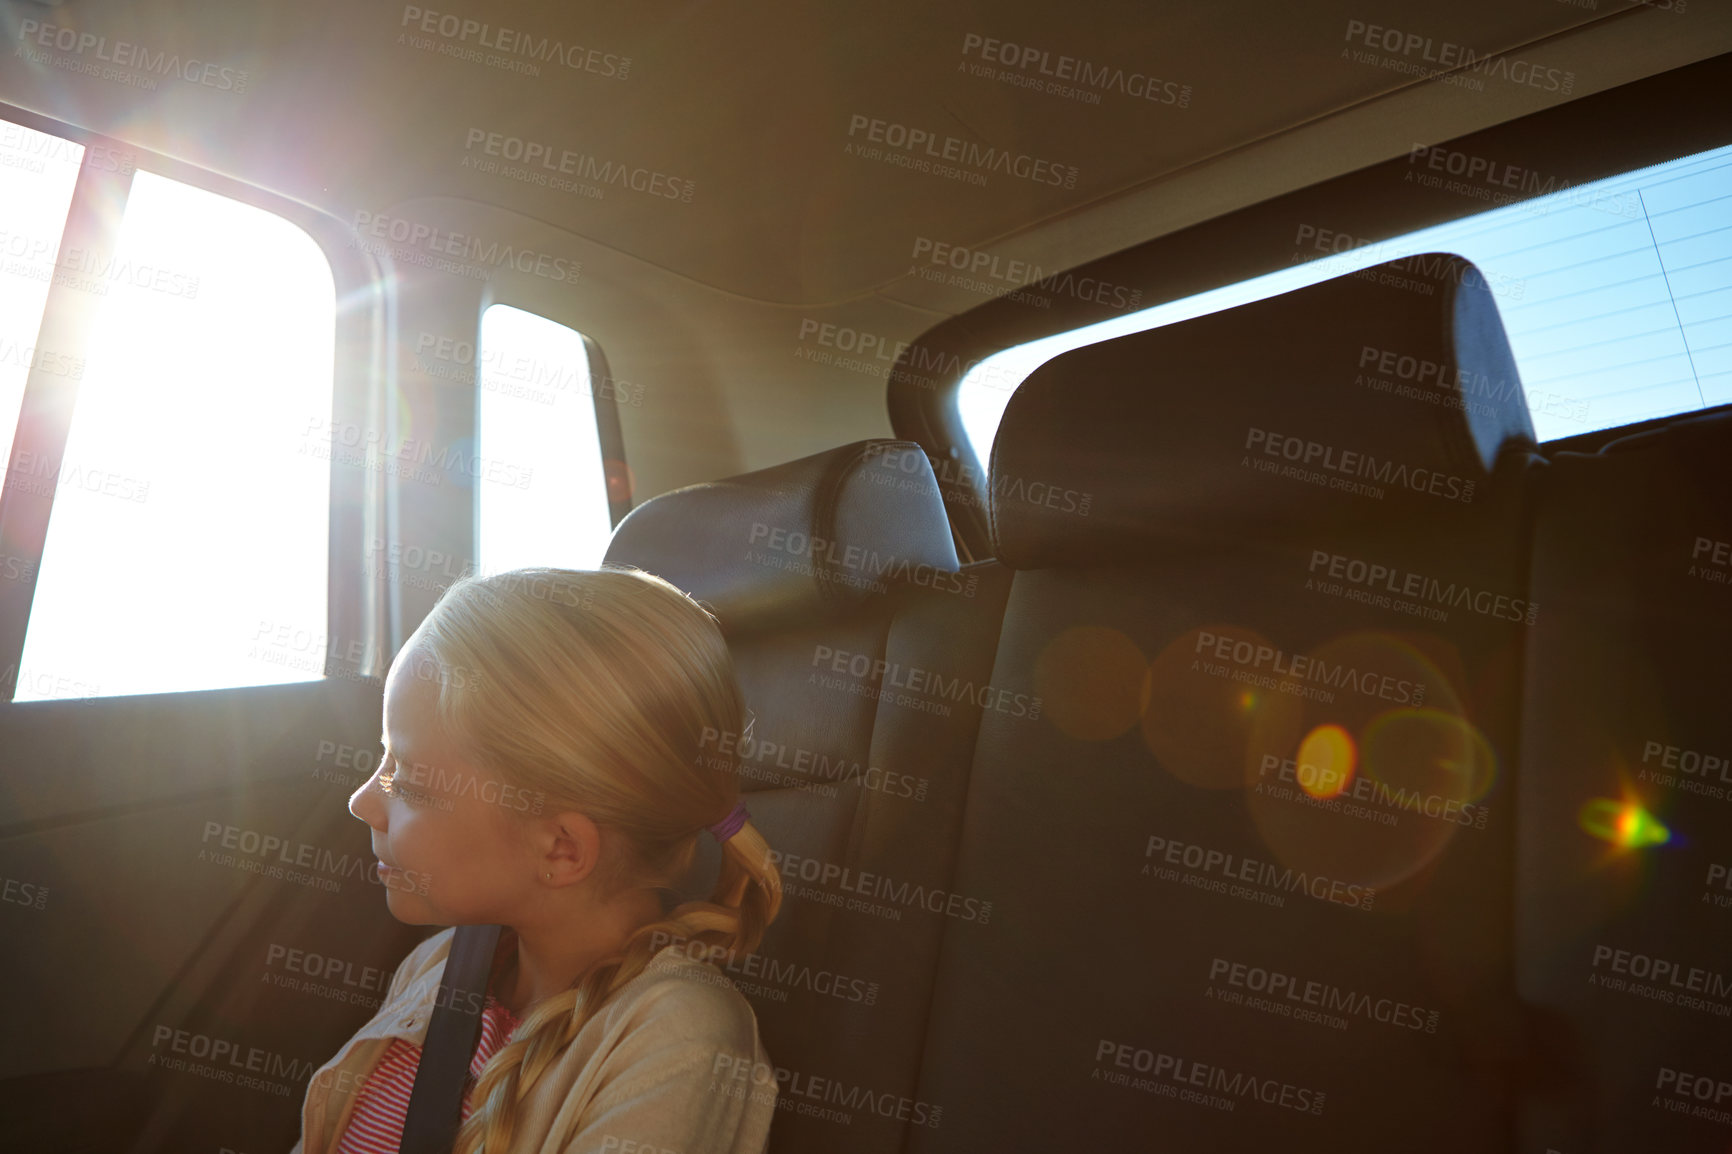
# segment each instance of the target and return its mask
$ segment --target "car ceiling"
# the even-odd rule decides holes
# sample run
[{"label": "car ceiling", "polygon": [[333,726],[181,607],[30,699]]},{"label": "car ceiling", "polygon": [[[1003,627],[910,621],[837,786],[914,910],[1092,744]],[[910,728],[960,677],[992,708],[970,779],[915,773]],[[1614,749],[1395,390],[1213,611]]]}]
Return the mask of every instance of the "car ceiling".
[{"label": "car ceiling", "polygon": [[[661,372],[695,371],[719,391],[793,386],[811,367],[788,364],[788,316],[840,318],[903,341],[987,299],[978,288],[934,284],[913,273],[910,256],[921,239],[1013,256],[1052,272],[1393,155],[1732,49],[1732,15],[1704,4],[1678,10],[1600,0],[1598,10],[1562,0],[1481,0],[1457,5],[1320,0],[1308,3],[874,4],[648,2],[613,6],[521,2],[481,5],[218,4],[184,0],[69,0],[63,5],[5,4],[9,35],[34,19],[246,71],[245,94],[192,83],[161,83],[155,92],[83,79],[8,50],[0,100],[107,134],[324,209],[344,222],[420,199],[496,210],[571,240],[603,283],[655,293],[665,314],[714,316],[689,343],[693,366],[660,363]],[[655,488],[886,432],[881,389],[851,379],[849,398],[825,415],[801,411],[750,434],[734,402],[733,436],[704,463],[658,476]],[[989,170],[984,187],[849,153],[864,141],[858,116],[1075,168],[1074,188]],[[690,202],[608,185],[599,199],[465,167],[485,154],[486,133],[538,143],[691,182]],[[1044,52],[1048,68],[1064,56],[1189,88],[1187,108],[1106,90],[1097,105],[971,74],[976,36]],[[1487,76],[1480,91],[1395,70],[1422,57],[1365,48],[1363,25],[1567,73],[1569,95]],[[593,49],[590,71],[543,61],[536,77],[452,55],[476,42],[421,32],[430,13]],[[645,355],[658,336],[618,316],[601,342],[612,358]],[[608,56],[631,59],[625,78],[604,75]],[[781,318],[754,325],[744,313]]]}]

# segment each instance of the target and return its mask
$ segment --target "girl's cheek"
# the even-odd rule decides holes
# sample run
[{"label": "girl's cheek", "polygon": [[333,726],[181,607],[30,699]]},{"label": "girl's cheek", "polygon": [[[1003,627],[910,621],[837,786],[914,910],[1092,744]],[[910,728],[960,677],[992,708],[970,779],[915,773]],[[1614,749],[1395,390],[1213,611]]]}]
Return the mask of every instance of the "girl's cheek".
[{"label": "girl's cheek", "polygon": [[434,873],[430,865],[437,855],[430,850],[425,838],[416,836],[417,831],[410,827],[413,823],[407,823],[402,830],[393,830],[393,837],[388,845],[395,867],[387,879],[388,885],[405,893],[421,897],[429,897]]}]

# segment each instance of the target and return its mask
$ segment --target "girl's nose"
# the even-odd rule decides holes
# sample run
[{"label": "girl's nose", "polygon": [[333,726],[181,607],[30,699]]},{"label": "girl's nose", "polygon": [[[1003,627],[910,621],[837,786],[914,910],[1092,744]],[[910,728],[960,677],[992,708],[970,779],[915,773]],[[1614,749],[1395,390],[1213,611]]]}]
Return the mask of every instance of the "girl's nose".
[{"label": "girl's nose", "polygon": [[348,803],[349,812],[356,818],[381,831],[385,830],[385,816],[387,808],[383,803],[378,785],[379,770],[377,769],[351,796]]}]

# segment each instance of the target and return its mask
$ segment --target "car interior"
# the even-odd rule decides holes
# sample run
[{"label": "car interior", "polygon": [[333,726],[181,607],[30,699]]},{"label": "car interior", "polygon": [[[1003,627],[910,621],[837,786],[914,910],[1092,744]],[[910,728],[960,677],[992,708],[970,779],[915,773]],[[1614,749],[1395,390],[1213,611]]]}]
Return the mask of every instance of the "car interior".
[{"label": "car interior", "polygon": [[[715,614],[754,721],[733,743],[744,804],[774,852],[784,903],[754,956],[727,960],[776,1069],[772,1154],[1104,1151],[1702,1152],[1732,1147],[1732,9],[1713,0],[1324,4],[578,5],[518,0],[459,8],[0,0],[0,427],[11,440],[0,504],[0,1022],[0,1149],[258,1154],[295,1145],[310,1076],[372,1016],[399,961],[436,928],[393,920],[349,798],[377,768],[384,673],[448,586],[473,572],[628,565],[667,579]],[[704,837],[682,895],[709,894],[722,851]]]}]

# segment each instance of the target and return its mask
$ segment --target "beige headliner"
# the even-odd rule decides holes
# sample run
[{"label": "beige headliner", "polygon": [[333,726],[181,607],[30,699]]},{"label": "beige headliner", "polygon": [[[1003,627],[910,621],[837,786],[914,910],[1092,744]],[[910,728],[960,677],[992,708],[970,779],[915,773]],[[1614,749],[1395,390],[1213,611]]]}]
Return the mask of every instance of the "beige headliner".
[{"label": "beige headliner", "polygon": [[[1562,96],[1489,76],[1482,92],[1353,60],[1350,22],[1380,25],[1571,74],[1574,98],[1732,50],[1732,12],[1703,0],[1682,12],[1599,0],[1600,11],[1564,2],[1273,4],[722,5],[649,3],[589,8],[549,2],[471,6],[72,1],[60,7],[9,4],[9,36],[30,18],[247,72],[245,94],[170,78],[149,92],[28,60],[7,47],[0,99],[234,176],[352,220],[357,211],[414,215],[583,260],[576,287],[506,276],[503,294],[596,336],[620,377],[645,383],[647,403],[622,415],[639,494],[765,465],[858,437],[888,434],[879,369],[840,369],[806,360],[802,325],[833,323],[875,335],[891,347],[988,298],[975,290],[920,280],[910,262],[919,239],[978,248],[1054,271],[1370,163],[1555,104]],[[1072,190],[989,171],[984,187],[847,153],[858,115],[1076,168]],[[1185,109],[1106,90],[1097,105],[969,74],[971,33],[1082,61],[1191,87]],[[599,199],[466,168],[490,132],[692,182],[690,203],[610,185]],[[542,61],[538,77],[449,54],[479,48],[476,40],[422,33],[414,8],[595,49],[594,68],[630,57],[624,80]]]}]

